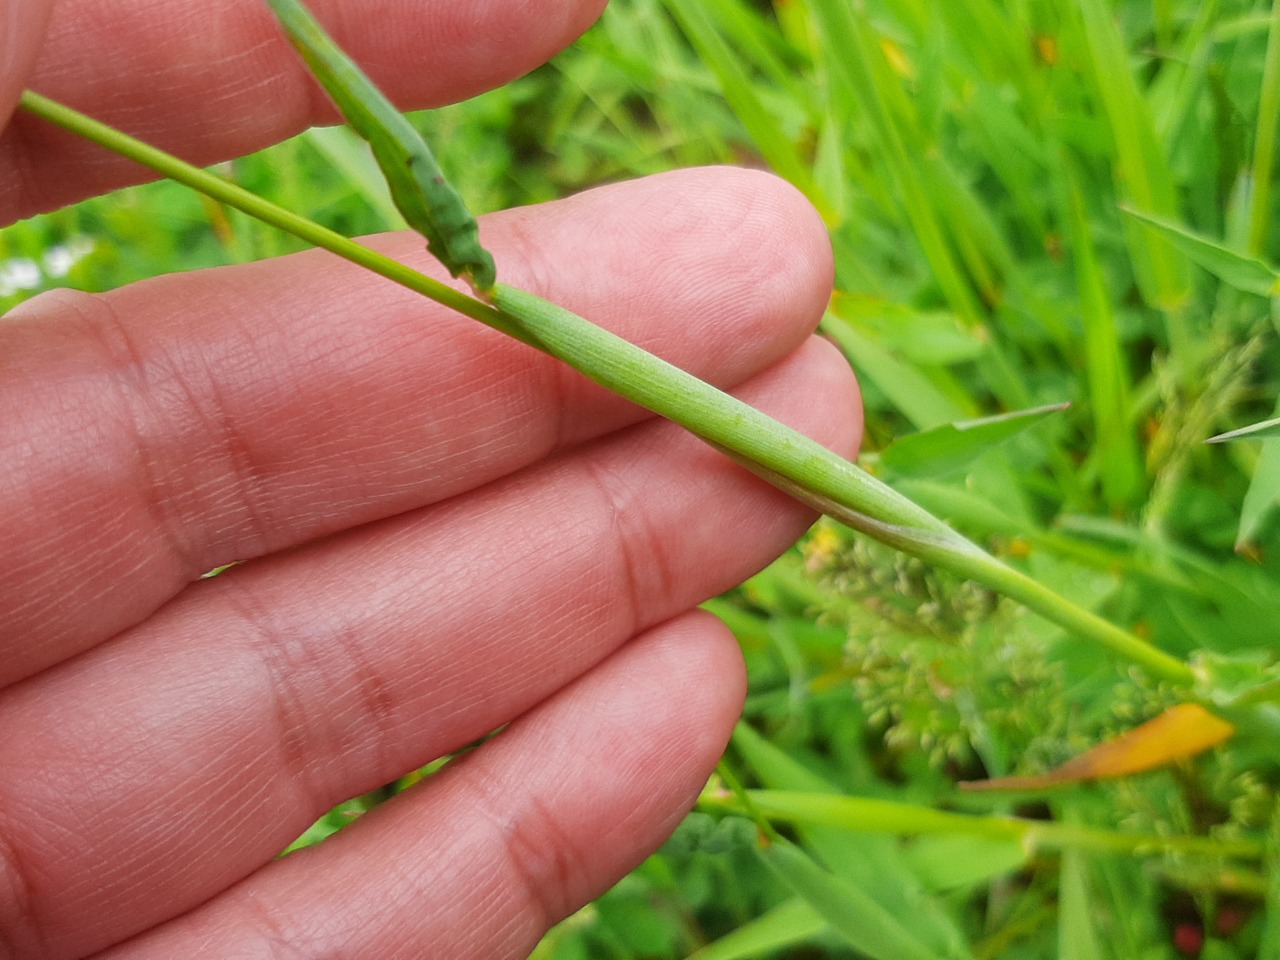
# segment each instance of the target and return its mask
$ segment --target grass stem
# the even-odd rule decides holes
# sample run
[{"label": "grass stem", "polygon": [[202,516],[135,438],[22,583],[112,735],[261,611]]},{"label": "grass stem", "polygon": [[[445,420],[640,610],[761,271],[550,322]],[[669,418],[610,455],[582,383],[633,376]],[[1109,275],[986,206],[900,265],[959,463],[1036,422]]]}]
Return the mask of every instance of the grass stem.
[{"label": "grass stem", "polygon": [[796,499],[890,546],[1010,596],[1063,627],[1146,669],[1154,678],[1189,685],[1194,676],[1187,664],[1082,608],[979,548],[922,508],[823,446],[699,379],[561,307],[499,282],[494,289],[492,306],[456,290],[235,185],[49,99],[29,91],[21,99],[22,108],[256,218],[288,232],[563,360],[586,376],[642,406],[681,425]]}]

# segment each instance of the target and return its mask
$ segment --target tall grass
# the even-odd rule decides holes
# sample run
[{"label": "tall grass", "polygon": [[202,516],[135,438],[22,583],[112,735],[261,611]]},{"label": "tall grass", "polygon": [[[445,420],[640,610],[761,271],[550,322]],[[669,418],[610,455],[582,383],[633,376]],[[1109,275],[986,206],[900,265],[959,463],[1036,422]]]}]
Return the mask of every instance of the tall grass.
[{"label": "tall grass", "polygon": [[[870,424],[863,464],[1049,585],[1185,654],[1254,655],[1270,662],[1280,630],[1274,503],[1280,494],[1277,443],[1204,448],[1213,433],[1270,416],[1280,387],[1272,303],[1125,210],[1158,218],[1232,255],[1279,259],[1269,231],[1279,32],[1269,7],[1250,3],[1044,3],[1004,0],[928,5],[908,0],[633,2],[617,4],[592,39],[556,66],[571,83],[585,69],[629,85],[643,107],[608,121],[644,171],[655,154],[767,165],[805,192],[828,220],[837,254],[838,287],[824,326],[862,374]],[[729,763],[761,788],[756,810],[791,828],[811,857],[894,916],[914,918],[907,940],[885,945],[872,918],[843,929],[801,878],[749,867],[750,837],[734,846],[696,820],[612,898],[650,897],[665,942],[643,942],[614,921],[609,898],[547,941],[547,956],[655,956],[711,956],[868,955],[1169,957],[1198,938],[1213,956],[1252,956],[1272,915],[1264,851],[1276,793],[1274,757],[1230,745],[1191,764],[1106,783],[978,799],[956,791],[957,780],[1043,770],[1167,707],[1171,691],[1110,667],[987,594],[819,526],[803,549],[713,607],[736,628],[752,663],[753,693]],[[966,460],[897,454],[912,438],[952,421],[1065,401],[1072,408]],[[1067,834],[1062,848],[981,834],[992,815],[1022,811]],[[744,808],[713,784],[702,803],[707,813]],[[843,801],[846,818],[814,818]],[[1154,835],[1191,845],[1171,852]],[[852,893],[845,914],[864,916]]]},{"label": "tall grass", "polygon": [[[1280,441],[1203,447],[1208,436],[1273,415],[1280,388],[1275,312],[1264,283],[1241,282],[1240,262],[1279,260],[1271,183],[1280,83],[1280,13],[1242,0],[1130,2],[851,0],[614,0],[601,24],[554,64],[497,93],[422,117],[455,184],[481,210],[546,198],[594,183],[703,161],[767,165],[805,191],[831,226],[838,282],[824,326],[861,373],[868,412],[867,468],[1048,586],[1156,640],[1165,649],[1219,666],[1233,656],[1270,662],[1280,633],[1280,538],[1272,509],[1280,493]],[[1256,737],[1173,767],[1117,780],[1012,794],[961,792],[959,781],[1043,771],[1164,710],[1180,695],[1109,662],[993,595],[821,524],[794,553],[711,607],[736,630],[751,667],[752,691],[725,770],[666,848],[610,893],[547,936],[540,957],[1174,957],[1197,941],[1208,958],[1248,957],[1279,950],[1275,753]],[[109,286],[167,270],[274,255],[292,245],[249,221],[162,184],[19,225],[0,235],[0,263],[23,264],[0,274],[0,308],[43,285]],[[315,132],[233,166],[240,182],[349,235],[397,225],[366,158],[344,134]],[[947,424],[1070,401],[1071,407],[943,457]],[[761,847],[760,829],[783,831],[788,840]],[[319,838],[344,818],[335,814],[308,834]]]}]

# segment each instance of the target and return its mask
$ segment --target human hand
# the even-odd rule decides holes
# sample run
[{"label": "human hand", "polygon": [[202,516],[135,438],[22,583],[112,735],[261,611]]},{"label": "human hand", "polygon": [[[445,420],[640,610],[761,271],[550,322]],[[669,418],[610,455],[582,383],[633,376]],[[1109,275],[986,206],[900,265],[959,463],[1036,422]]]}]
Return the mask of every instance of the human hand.
[{"label": "human hand", "polygon": [[[741,704],[744,680],[735,642],[719,622],[690,608],[762,567],[801,532],[811,515],[675,427],[650,417],[542,355],[319,251],[266,262],[159,278],[101,296],[58,291],[26,303],[0,321],[0,548],[7,564],[0,613],[0,957],[386,957],[492,958],[527,955],[547,926],[599,894],[661,842],[689,807],[723,747]],[[844,362],[810,334],[828,295],[832,267],[821,222],[790,188],[765,175],[727,169],[683,171],[486,218],[481,229],[504,277],[588,316],[848,453],[856,446],[856,393]],[[235,156],[334,117],[257,0],[124,0],[59,0],[24,0],[0,0],[0,119],[25,84],[201,163]],[[402,106],[425,106],[470,95],[530,69],[588,26],[600,1],[325,0],[316,12]],[[0,223],[122,185],[141,171],[21,114],[0,140]],[[272,859],[324,811],[509,723],[503,734],[316,848]],[[438,276],[418,237],[400,234],[369,242]],[[232,559],[247,562],[212,581],[199,575]]]}]

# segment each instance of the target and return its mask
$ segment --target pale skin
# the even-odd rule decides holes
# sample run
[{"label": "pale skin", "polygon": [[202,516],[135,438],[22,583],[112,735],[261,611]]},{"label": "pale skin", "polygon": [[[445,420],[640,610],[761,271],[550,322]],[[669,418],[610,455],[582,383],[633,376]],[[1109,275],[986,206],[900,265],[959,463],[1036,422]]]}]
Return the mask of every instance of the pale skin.
[{"label": "pale skin", "polygon": [[[690,609],[765,565],[801,532],[813,516],[673,426],[654,420],[535,352],[321,252],[164,278],[101,295],[44,294],[0,321],[0,827],[0,958],[524,957],[548,926],[602,892],[662,842],[694,800],[736,721],[746,683],[736,643],[718,621]],[[844,362],[812,333],[831,288],[831,258],[820,219],[791,188],[762,173],[710,168],[674,173],[483,219],[482,232],[504,279],[571,307],[850,455],[859,439],[857,391]],[[258,0],[59,0],[0,0],[0,119],[27,85],[202,164],[233,157],[334,117]],[[315,12],[403,108],[434,105],[478,93],[527,71],[573,40],[598,15],[602,0],[315,0]],[[145,178],[131,165],[20,114],[0,138],[1,223]],[[324,811],[505,724],[506,732],[437,778],[393,800],[321,846],[277,861],[274,856]],[[369,242],[438,276],[418,236],[389,234]],[[212,581],[199,574],[233,559],[244,565]]]}]

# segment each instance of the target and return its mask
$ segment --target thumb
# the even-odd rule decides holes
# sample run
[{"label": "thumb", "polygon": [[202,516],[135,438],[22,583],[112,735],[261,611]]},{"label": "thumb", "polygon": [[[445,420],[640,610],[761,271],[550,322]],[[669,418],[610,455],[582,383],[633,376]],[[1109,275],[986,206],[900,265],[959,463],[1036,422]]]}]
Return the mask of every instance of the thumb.
[{"label": "thumb", "polygon": [[0,128],[7,124],[36,61],[42,42],[54,0],[0,0]]}]

